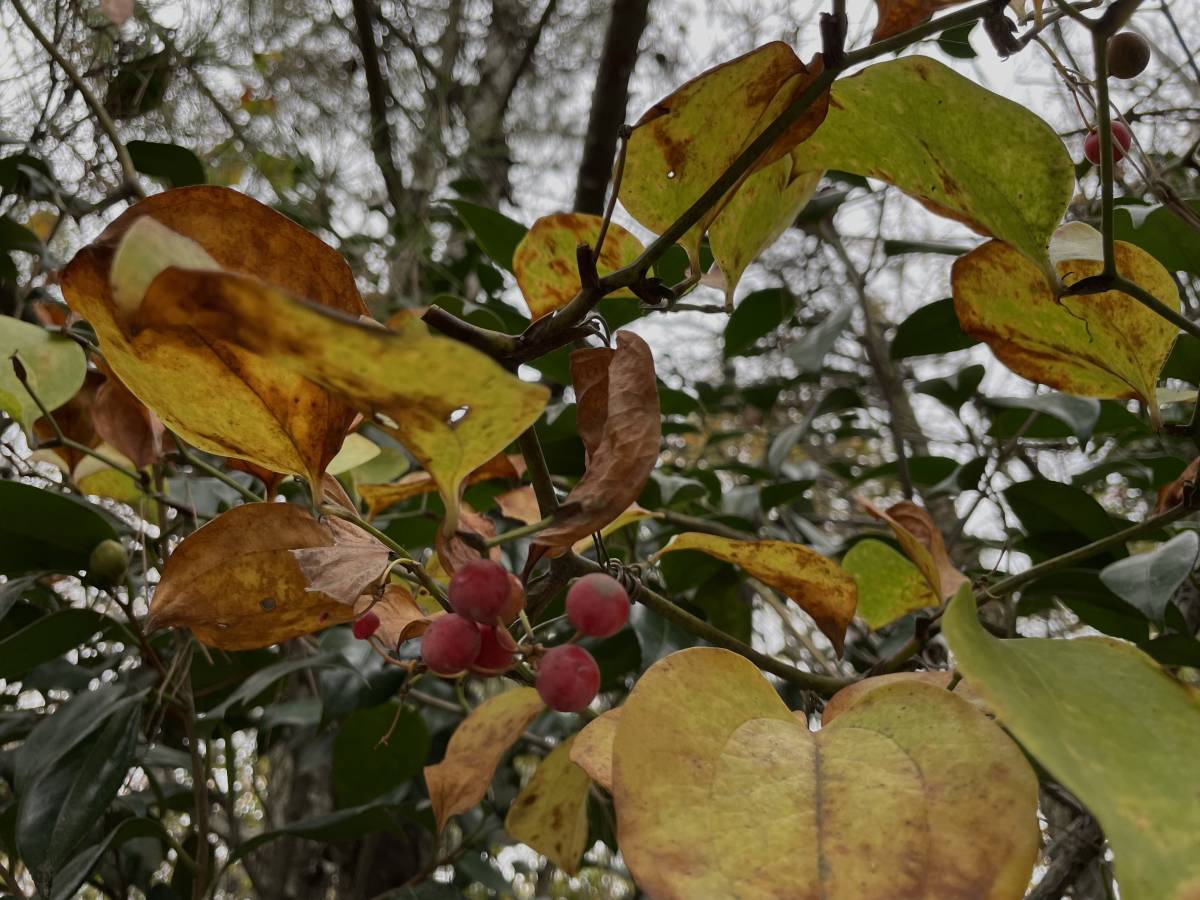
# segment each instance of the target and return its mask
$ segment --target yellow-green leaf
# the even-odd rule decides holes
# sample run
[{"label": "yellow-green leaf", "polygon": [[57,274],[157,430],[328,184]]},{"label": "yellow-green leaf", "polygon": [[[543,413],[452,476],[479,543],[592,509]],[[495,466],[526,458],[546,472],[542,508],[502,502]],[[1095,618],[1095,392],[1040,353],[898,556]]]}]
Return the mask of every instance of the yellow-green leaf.
[{"label": "yellow-green leaf", "polygon": [[[581,290],[576,251],[579,244],[595,245],[602,217],[584,213],[560,213],[539,218],[520,241],[513,255],[513,271],[534,320],[567,305]],[[616,223],[610,223],[596,267],[601,276],[611,273],[636,259],[645,248],[637,237]],[[617,292],[613,296],[634,297],[628,289]]]},{"label": "yellow-green leaf", "polygon": [[363,323],[301,299],[253,278],[218,272],[172,269],[159,276],[148,290],[136,321],[151,331],[185,324],[211,339],[233,342],[273,365],[293,371],[355,407],[376,414],[376,423],[392,434],[414,455],[437,485],[447,509],[445,530],[453,532],[464,483],[470,474],[501,451],[539,417],[549,393],[544,386],[523,382],[489,357],[450,338],[409,330],[400,335],[374,323]]},{"label": "yellow-green leaf", "polygon": [[782,541],[739,541],[702,533],[688,532],[674,536],[654,557],[681,550],[696,550],[738,566],[754,577],[785,594],[811,616],[840,654],[843,646],[846,629],[855,612],[857,597],[857,587],[853,578],[834,562],[807,547]]},{"label": "yellow-green leaf", "polygon": [[42,327],[7,316],[0,316],[0,411],[6,412],[28,432],[41,413],[35,401],[16,376],[11,359],[15,353],[23,366],[27,381],[48,409],[53,410],[68,402],[84,384],[87,368],[86,359],[80,346],[69,338],[49,332]]},{"label": "yellow-green leaf", "polygon": [[737,286],[746,267],[761,253],[775,242],[795,221],[797,216],[812,197],[823,173],[797,170],[794,156],[789,154],[749,176],[712,223],[709,234],[711,250],[723,276],[727,311],[732,311]]},{"label": "yellow-green leaf", "polygon": [[136,507],[146,497],[140,484],[118,469],[117,465],[131,471],[135,469],[134,463],[110,445],[105,443],[94,448],[95,456],[84,456],[76,466],[70,477],[83,493],[110,498]]},{"label": "yellow-green leaf", "polygon": [[1137,900],[1192,900],[1200,896],[1200,783],[1191,764],[1200,756],[1200,703],[1197,692],[1175,680],[1135,646],[1107,637],[1001,640],[988,635],[978,621],[972,595],[966,588],[956,595],[943,619],[943,631],[963,675],[972,684],[1008,731],[1096,817],[1113,851],[1116,877],[1123,896]]},{"label": "yellow-green leaf", "polygon": [[909,560],[886,544],[871,538],[857,542],[841,561],[842,568],[854,577],[858,588],[858,615],[873,629],[882,628],[912,611],[940,605],[940,601],[920,571]]},{"label": "yellow-green leaf", "polygon": [[911,680],[872,689],[815,735],[784,704],[755,666],[740,656],[710,647],[677,652],[654,665],[639,681],[622,709],[613,747],[613,790],[621,851],[640,888],[655,898],[736,897],[740,899],[867,900],[902,897],[929,900],[1015,900],[1023,895],[1038,851],[1037,780],[1018,748],[978,710],[946,690]]},{"label": "yellow-green leaf", "polygon": [[983,88],[944,65],[926,57],[910,56],[873,65],[849,78],[837,80],[831,93],[829,114],[820,128],[795,152],[797,167],[811,170],[838,169],[886,181],[914,197],[933,211],[1008,242],[1048,271],[1046,250],[1049,238],[1061,220],[1075,188],[1072,160],[1052,127],[1024,107]]},{"label": "yellow-green leaf", "polygon": [[502,757],[544,707],[535,689],[526,687],[511,690],[491,698],[478,706],[461,722],[450,739],[443,762],[425,768],[424,772],[439,832],[450,816],[472,809],[484,797]]},{"label": "yellow-green leaf", "polygon": [[347,435],[339,451],[326,467],[326,472],[331,475],[339,475],[349,471],[374,459],[382,452],[380,447],[368,438],[355,432]]},{"label": "yellow-green leaf", "polygon": [[950,558],[941,533],[927,511],[910,501],[901,501],[882,511],[865,499],[859,498],[859,504],[871,515],[885,522],[892,530],[903,551],[924,577],[927,584],[940,599],[947,599],[955,593],[961,584],[968,580],[954,565]]},{"label": "yellow-green leaf", "polygon": [[571,752],[571,760],[583,769],[592,780],[610,792],[612,788],[612,763],[613,745],[622,709],[618,707],[607,711],[591,721],[577,734]]},{"label": "yellow-green leaf", "polygon": [[[623,205],[641,224],[655,232],[663,232],[717,180],[748,144],[821,72],[819,57],[807,68],[788,45],[775,41],[704,72],[652,106],[635,125],[629,141],[620,195]],[[811,134],[825,116],[828,94],[823,95],[777,143],[759,165],[769,165]],[[700,239],[721,208],[718,202],[681,240],[694,269],[698,269]]]},{"label": "yellow-green leaf", "polygon": [[292,550],[333,545],[333,538],[327,529],[304,509],[287,503],[250,503],[228,510],[187,537],[169,557],[151,601],[147,630],[163,627],[189,628],[203,644],[226,650],[258,649],[354,618],[353,609],[325,595],[311,591]]},{"label": "yellow-green leaf", "polygon": [[[952,270],[954,308],[965,333],[987,343],[998,358],[1017,374],[1067,393],[1093,397],[1142,399],[1156,413],[1155,388],[1159,375],[1179,330],[1131,297],[1115,290],[1097,294],[1057,297],[1039,269],[1008,245],[994,240],[957,259]],[[1174,279],[1154,257],[1132,244],[1116,242],[1114,248],[1118,271],[1176,311],[1181,307]],[[1101,272],[1104,264],[1092,259],[1059,260],[1056,273],[1068,284]]]},{"label": "yellow-green leaf", "polygon": [[344,403],[295,372],[251,354],[228,341],[201,336],[183,321],[135,332],[132,326],[148,288],[161,271],[176,265],[224,270],[253,277],[353,317],[367,313],[349,268],[339,254],[304,229],[260,203],[229,189],[203,186],[164,192],[138,203],[113,222],[94,243],[80,251],[62,273],[62,289],[70,307],[93,324],[107,363],[126,386],[174,431],[202,450],[249,461],[272,471],[302,475],[315,481],[339,448],[354,413]]},{"label": "yellow-green leaf", "polygon": [[573,875],[578,871],[581,857],[587,846],[588,829],[587,804],[590,781],[587,773],[571,760],[571,750],[576,737],[572,736],[557,746],[541,761],[529,782],[523,787],[510,808],[504,825],[510,835],[545,856],[566,873]]}]

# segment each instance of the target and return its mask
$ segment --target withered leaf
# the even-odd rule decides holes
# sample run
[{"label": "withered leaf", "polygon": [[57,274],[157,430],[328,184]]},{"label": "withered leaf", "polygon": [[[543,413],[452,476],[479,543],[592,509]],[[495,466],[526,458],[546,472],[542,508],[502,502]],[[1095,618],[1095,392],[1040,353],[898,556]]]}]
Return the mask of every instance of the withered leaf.
[{"label": "withered leaf", "polygon": [[519,521],[527,525],[531,525],[543,519],[533,486],[525,485],[496,496],[496,501],[504,517]]},{"label": "withered leaf", "polygon": [[[373,517],[391,506],[425,493],[436,491],[436,485],[430,473],[425,470],[406,474],[395,482],[381,484],[367,483],[357,485],[356,490],[368,508],[368,514]],[[506,455],[501,453],[496,455],[471,473],[464,482],[467,486],[484,481],[503,479],[518,479],[525,470],[524,459],[519,455]]]},{"label": "withered leaf", "polygon": [[380,625],[375,634],[385,645],[395,648],[405,641],[419,637],[436,617],[445,614],[441,609],[427,611],[418,604],[409,589],[402,584],[394,582],[384,587],[381,597],[376,601],[369,597],[361,597],[354,608],[360,613],[370,609],[380,618]]},{"label": "withered leaf", "polygon": [[114,377],[108,379],[97,389],[91,413],[96,433],[125,456],[139,469],[151,465],[162,457],[165,428],[159,418],[120,381]]},{"label": "withered leaf", "polygon": [[204,525],[178,545],[167,561],[151,601],[147,630],[164,627],[189,628],[203,644],[227,650],[242,650],[269,646],[353,618],[353,609],[329,596],[307,590],[309,584],[291,551],[334,544],[329,530],[301,507],[285,503],[251,503],[231,509]]},{"label": "withered leaf", "polygon": [[872,37],[872,43],[908,30],[930,19],[934,14],[942,9],[965,2],[965,0],[875,0],[878,11],[878,21]]},{"label": "withered leaf", "polygon": [[323,522],[333,541],[332,545],[305,548],[292,551],[308,584],[306,590],[329,596],[342,603],[352,605],[363,594],[379,583],[390,557],[390,549],[376,538],[350,522],[331,516]]},{"label": "withered leaf", "polygon": [[[461,508],[456,530],[447,536],[444,529],[440,529],[435,537],[435,549],[439,563],[447,576],[451,576],[461,567],[472,561],[483,558],[482,541],[496,536],[496,528],[491,519],[475,511],[465,504]],[[488,557],[498,562],[503,558],[499,547],[492,547],[488,552]]]},{"label": "withered leaf", "polygon": [[657,460],[661,438],[661,418],[652,352],[644,340],[631,332],[623,330],[616,335],[616,349],[586,349],[572,353],[572,371],[579,404],[577,418],[579,431],[589,451],[586,471],[564,501],[561,518],[538,534],[529,554],[532,561],[547,553],[559,555],[584,536],[600,530],[623,513],[638,498]]},{"label": "withered leaf", "polygon": [[1155,510],[1155,514],[1160,514],[1185,502],[1189,501],[1195,494],[1200,476],[1200,456],[1187,465],[1178,478],[1158,490]]}]

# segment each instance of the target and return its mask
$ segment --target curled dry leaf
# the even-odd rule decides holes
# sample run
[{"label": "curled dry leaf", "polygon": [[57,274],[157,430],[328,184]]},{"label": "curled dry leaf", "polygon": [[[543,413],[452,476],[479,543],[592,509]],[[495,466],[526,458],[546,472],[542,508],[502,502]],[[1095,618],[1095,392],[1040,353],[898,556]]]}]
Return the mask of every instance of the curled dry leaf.
[{"label": "curled dry leaf", "polygon": [[[425,493],[436,491],[437,487],[429,471],[418,471],[406,475],[393,483],[385,484],[359,484],[356,488],[357,492],[367,506],[368,514],[373,517],[391,506]],[[519,479],[526,468],[523,458],[519,455],[506,455],[501,452],[470,473],[465,482],[466,486],[489,480]]]},{"label": "curled dry leaf", "polygon": [[860,504],[866,512],[884,522],[890,527],[905,553],[921,573],[930,587],[941,600],[949,599],[962,585],[970,582],[952,563],[947,552],[942,534],[926,511],[910,501],[902,501],[883,511],[864,499],[858,498]]},{"label": "curled dry leaf", "polygon": [[[668,229],[725,171],[744,149],[817,78],[823,67],[820,55],[805,66],[787,44],[775,41],[702,73],[651,107],[635,125],[629,143],[619,197],[627,210],[643,225],[658,234]],[[820,125],[827,111],[829,93],[825,92],[758,162],[756,169],[769,166],[806,138]],[[694,271],[699,272],[699,246],[702,237],[734,192],[728,192],[679,242],[687,252]]]},{"label": "curled dry leaf", "polygon": [[608,791],[612,791],[612,762],[613,744],[621,714],[621,707],[607,711],[591,721],[577,734],[571,752],[571,759],[585,771],[593,781]]},{"label": "curled dry leaf", "polygon": [[[957,259],[952,270],[954,309],[965,333],[988,344],[995,355],[1017,374],[1061,391],[1082,396],[1140,399],[1148,405],[1152,418],[1157,419],[1155,388],[1159,376],[1179,329],[1125,293],[1114,291],[1078,296],[1057,296],[1039,269],[1009,245],[993,240]],[[1113,245],[1118,273],[1142,287],[1174,311],[1180,308],[1179,292],[1170,273],[1150,254],[1134,245],[1119,241]],[[1103,263],[1093,259],[1062,259],[1054,266],[1059,278],[1069,285],[1102,271]]]},{"label": "curled dry leaf", "polygon": [[815,734],[787,708],[756,666],[738,655],[716,648],[694,648],[667,656],[644,674],[623,706],[613,747],[613,792],[621,851],[640,888],[656,898],[738,897],[749,898],[921,898],[925,900],[1015,900],[1023,896],[1038,854],[1037,778],[1017,746],[987,717],[951,692],[909,679],[875,687]]},{"label": "curled dry leaf", "polygon": [[872,38],[872,42],[882,40],[908,30],[927,21],[938,11],[965,2],[965,0],[876,0],[878,19]]},{"label": "curled dry leaf", "polygon": [[450,816],[467,811],[480,802],[490,785],[497,766],[506,752],[544,707],[535,689],[524,687],[508,691],[485,701],[473,710],[459,725],[450,739],[443,761],[424,770],[425,777],[438,829],[442,829]]},{"label": "curled dry leaf", "polygon": [[[354,413],[346,404],[297,373],[246,351],[225,335],[199,334],[185,316],[170,322],[160,319],[152,325],[140,319],[144,296],[157,275],[173,265],[209,270],[212,277],[234,272],[354,317],[367,313],[349,268],[339,254],[307,231],[262,204],[232,190],[205,186],[168,191],[143,200],[118,217],[92,244],[80,251],[62,273],[62,289],[70,307],[93,324],[107,363],[131,392],[188,442],[208,452],[248,460],[271,471],[302,475],[316,481],[327,462],[337,453]],[[260,320],[244,324],[247,331],[259,328]]]},{"label": "curled dry leaf", "polygon": [[523,382],[486,355],[449,338],[410,331],[400,334],[332,312],[255,279],[222,272],[170,269],[153,281],[139,315],[144,328],[186,324],[199,333],[236,342],[239,346],[298,373],[361,410],[374,413],[376,423],[402,443],[432,477],[446,506],[446,530],[453,531],[466,478],[520,435],[540,415],[549,393],[544,386]]},{"label": "curled dry leaf", "polygon": [[331,597],[308,590],[308,582],[291,551],[334,544],[328,529],[300,507],[285,503],[249,503],[223,513],[186,538],[169,557],[152,598],[147,630],[164,627],[188,628],[206,645],[229,651],[266,647],[353,618],[353,609]]},{"label": "curled dry leaf", "polygon": [[[461,509],[457,527],[452,534],[447,535],[444,529],[440,529],[435,538],[435,551],[442,570],[447,576],[451,576],[461,567],[472,561],[483,558],[482,541],[496,536],[495,525],[490,518],[476,512],[464,504]],[[497,562],[502,562],[502,554],[498,546],[488,549],[487,556]]]},{"label": "curled dry leaf", "polygon": [[144,468],[159,460],[163,452],[164,426],[157,416],[130,392],[122,382],[113,377],[108,379],[97,389],[91,413],[96,433],[131,461],[137,469]]},{"label": "curled dry leaf", "polygon": [[582,855],[587,846],[588,828],[587,801],[590,784],[588,774],[573,761],[572,749],[578,735],[574,735],[555,747],[539,764],[533,775],[512,803],[505,820],[505,828],[511,836],[549,858],[552,862],[569,875],[577,874]]},{"label": "curled dry leaf", "polygon": [[[538,219],[521,240],[513,254],[513,272],[534,320],[567,305],[581,290],[576,251],[580,244],[595,246],[602,220],[600,216],[584,213],[558,213]],[[604,276],[634,261],[645,249],[637,237],[616,223],[610,223],[596,267],[599,275]],[[634,297],[627,288],[611,296]]]},{"label": "curled dry leaf", "polygon": [[360,596],[377,586],[389,562],[390,549],[373,536],[352,523],[338,517],[328,517],[322,522],[332,540],[332,544],[293,550],[293,554],[307,582],[307,590],[330,597],[341,603],[353,606]]},{"label": "curled dry leaf", "polygon": [[667,553],[683,550],[695,550],[736,565],[753,577],[783,593],[809,615],[834,646],[838,654],[842,652],[846,630],[855,612],[857,601],[857,587],[854,579],[833,561],[807,547],[782,541],[739,541],[702,533],[686,532],[677,535],[655,555],[656,559]]},{"label": "curled dry leaf", "polygon": [[1196,495],[1197,485],[1200,480],[1200,456],[1190,463],[1176,480],[1158,490],[1155,513],[1159,514],[1186,502],[1191,502]]},{"label": "curled dry leaf", "polygon": [[1123,897],[1192,900],[1200,895],[1200,781],[1179,761],[1195,759],[1200,746],[1200,692],[1174,678],[1134,645],[1106,637],[1000,640],[988,634],[979,622],[972,593],[965,588],[953,598],[942,621],[944,635],[963,674],[1005,727],[1043,767],[1093,813],[1113,850],[1116,879]]},{"label": "curled dry leaf", "polygon": [[616,337],[617,349],[593,348],[575,351],[571,356],[572,379],[577,394],[577,427],[587,453],[587,469],[560,507],[561,517],[552,525],[539,532],[531,548],[529,566],[544,554],[559,555],[571,547],[575,542],[606,526],[629,508],[639,496],[657,460],[661,438],[661,418],[653,358],[648,344],[630,331],[620,331]]},{"label": "curled dry leaf", "polygon": [[377,614],[381,623],[374,635],[386,645],[393,648],[406,641],[421,636],[433,619],[445,613],[439,608],[428,612],[419,605],[409,589],[402,584],[394,582],[384,587],[381,597],[377,601],[370,597],[361,597],[355,605],[356,615],[369,609]]}]

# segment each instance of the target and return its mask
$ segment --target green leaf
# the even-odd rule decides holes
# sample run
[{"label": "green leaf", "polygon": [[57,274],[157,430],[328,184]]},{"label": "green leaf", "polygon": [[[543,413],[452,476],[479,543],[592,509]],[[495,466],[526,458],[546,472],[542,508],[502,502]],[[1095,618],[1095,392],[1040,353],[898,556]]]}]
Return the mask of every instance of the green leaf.
[{"label": "green leaf", "polygon": [[879,629],[916,610],[938,606],[939,601],[922,574],[908,559],[887,544],[872,538],[857,542],[841,561],[842,568],[854,577],[858,587],[858,603],[857,614],[873,629]]},{"label": "green leaf", "polygon": [[518,245],[528,231],[527,227],[492,209],[462,200],[450,200],[449,204],[461,220],[472,232],[481,248],[496,265],[509,272],[513,272],[513,255]]},{"label": "green leaf", "polygon": [[36,255],[41,255],[43,248],[43,242],[33,231],[6,216],[0,216],[0,250],[8,251],[13,250],[20,251]]},{"label": "green leaf", "polygon": [[19,422],[28,433],[41,413],[35,401],[17,377],[11,358],[15,353],[24,367],[27,381],[48,409],[54,410],[70,400],[83,385],[87,368],[84,352],[72,339],[50,332],[39,326],[6,316],[0,316],[0,408]]},{"label": "green leaf", "polygon": [[[55,880],[53,900],[70,900],[84,880],[94,871],[101,857],[111,849],[116,849],[131,840],[142,838],[159,838],[163,845],[167,847],[166,833],[163,824],[154,819],[137,817],[126,819],[119,824],[99,843],[80,852],[60,869]],[[147,900],[153,900],[152,894]]]},{"label": "green leaf", "polygon": [[932,396],[953,411],[957,411],[962,405],[975,396],[987,369],[981,365],[973,365],[957,370],[951,374],[943,377],[930,379],[920,382],[914,387],[917,392]]},{"label": "green leaf", "polygon": [[1091,438],[1100,416],[1101,408],[1100,401],[1094,398],[1079,397],[1054,392],[1025,397],[986,398],[987,406],[1012,409],[1019,409],[1051,416],[1068,426],[1081,443],[1086,443]]},{"label": "green leaf", "polygon": [[975,59],[977,55],[969,40],[972,31],[977,23],[975,20],[943,31],[939,36],[937,42],[940,49],[948,55],[957,59]]},{"label": "green leaf", "polygon": [[930,354],[944,354],[974,346],[978,341],[966,335],[961,328],[950,297],[921,307],[910,315],[898,326],[891,344],[891,358],[898,359]]},{"label": "green leaf", "polygon": [[42,766],[38,778],[23,785],[19,795],[17,819],[18,846],[23,860],[43,894],[53,895],[57,871],[67,862],[116,796],[133,761],[141,718],[140,704],[130,703],[122,707],[119,713],[106,718],[95,736],[63,756],[52,767]]},{"label": "green leaf", "polygon": [[73,608],[55,612],[39,618],[0,643],[0,679],[15,681],[38,665],[56,658],[80,645],[97,633],[109,634],[121,630],[121,626],[114,620],[91,609]]},{"label": "green leaf", "polygon": [[103,540],[118,538],[113,523],[96,508],[77,498],[13,481],[0,481],[0,574],[11,576],[37,571],[73,573],[86,569],[91,551]]},{"label": "green leaf", "polygon": [[848,323],[854,309],[854,304],[845,304],[832,312],[817,325],[807,330],[805,334],[788,348],[788,354],[801,372],[820,372],[825,358]]},{"label": "green leaf", "polygon": [[978,621],[969,587],[955,595],[943,620],[943,631],[962,673],[1009,732],[1096,817],[1114,853],[1115,874],[1123,897],[1159,900],[1189,900],[1200,894],[1200,786],[1186,761],[1195,759],[1200,745],[1200,704],[1196,691],[1174,680],[1134,646],[1107,638],[999,640],[987,634]]},{"label": "green leaf", "polygon": [[[1038,539],[1035,547],[1030,547],[1029,551],[1036,559],[1052,556],[1111,535],[1115,530],[1113,522],[1103,508],[1092,496],[1072,485],[1040,479],[1013,484],[1004,491],[1004,496],[1029,536]],[[1110,552],[1109,559],[1123,557],[1127,554],[1122,547]]]},{"label": "green leaf", "polygon": [[832,89],[828,117],[818,130],[795,151],[798,169],[839,169],[886,181],[921,201],[930,209],[1011,244],[1041,268],[1048,271],[1046,252],[1050,236],[1059,224],[1076,187],[1072,161],[1054,129],[1023,106],[983,88],[939,62],[922,56],[908,56],[870,66],[854,76],[838,80]]},{"label": "green leaf", "polygon": [[1200,550],[1200,537],[1193,531],[1185,531],[1149,552],[1134,555],[1109,565],[1100,574],[1100,578],[1109,589],[1138,609],[1155,623],[1162,624],[1165,611],[1175,592],[1186,580],[1195,567]]},{"label": "green leaf", "polygon": [[751,293],[740,302],[729,317],[724,333],[723,354],[726,359],[744,354],[753,348],[756,341],[777,329],[793,311],[795,304],[794,298],[788,293],[778,288],[770,288]]},{"label": "green leaf", "polygon": [[169,187],[175,188],[206,183],[207,179],[204,166],[192,151],[174,144],[137,140],[128,142],[127,147],[135,168],[143,174],[164,180]]},{"label": "green leaf", "polygon": [[430,751],[430,735],[420,714],[410,709],[402,709],[392,702],[354,712],[343,723],[334,740],[332,754],[332,779],[339,807],[345,808],[365,805],[374,799],[388,795],[420,774]]},{"label": "green leaf", "polygon": [[[1136,244],[1151,254],[1170,271],[1200,275],[1200,233],[1173,213],[1167,206],[1157,206],[1147,210],[1141,208],[1124,206],[1116,208],[1114,216],[1114,235],[1116,239]],[[1193,212],[1200,213],[1200,198],[1183,201]]]}]

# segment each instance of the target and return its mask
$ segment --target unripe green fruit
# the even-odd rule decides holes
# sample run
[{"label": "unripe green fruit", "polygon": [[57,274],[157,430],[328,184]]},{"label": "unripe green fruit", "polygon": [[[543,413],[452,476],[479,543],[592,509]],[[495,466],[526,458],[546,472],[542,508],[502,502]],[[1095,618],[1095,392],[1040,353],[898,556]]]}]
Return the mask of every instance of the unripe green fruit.
[{"label": "unripe green fruit", "polygon": [[128,556],[121,542],[111,539],[107,539],[96,545],[89,557],[87,568],[88,579],[99,586],[113,586],[121,582],[128,566]]},{"label": "unripe green fruit", "polygon": [[1107,53],[1107,67],[1110,76],[1122,79],[1131,79],[1137,77],[1146,69],[1151,57],[1151,49],[1148,42],[1141,36],[1133,32],[1122,32],[1113,37],[1108,44]]}]

